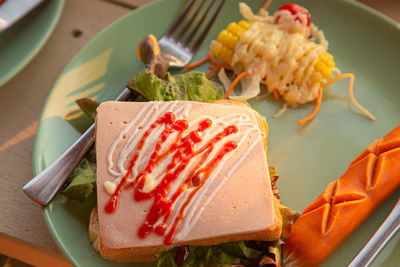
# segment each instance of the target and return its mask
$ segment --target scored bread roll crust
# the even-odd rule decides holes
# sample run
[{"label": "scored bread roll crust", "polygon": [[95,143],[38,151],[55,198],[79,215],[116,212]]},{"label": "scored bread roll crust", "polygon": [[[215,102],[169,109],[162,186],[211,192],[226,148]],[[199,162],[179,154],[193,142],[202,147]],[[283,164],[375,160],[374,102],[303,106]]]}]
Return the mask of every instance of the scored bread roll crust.
[{"label": "scored bread roll crust", "polygon": [[[121,248],[117,249],[105,247],[101,239],[98,221],[98,207],[94,208],[91,214],[89,228],[89,234],[94,246],[104,258],[118,262],[145,262],[157,260],[155,254],[158,254],[173,247],[184,245],[197,245],[204,246],[236,241],[247,240],[255,240],[270,241],[278,239],[280,237],[282,229],[282,218],[279,211],[279,200],[273,197],[274,208],[273,209],[274,216],[273,214],[274,221],[270,227],[261,231],[250,233],[235,233],[223,236],[214,237],[188,242],[180,242],[174,243],[170,246],[160,245],[156,246]],[[252,111],[257,119],[257,123],[260,130],[266,134],[263,140],[265,154],[267,150],[267,143],[268,127],[267,123],[263,117],[243,103],[224,100],[214,102],[217,104],[228,105],[236,105],[247,108]]]}]

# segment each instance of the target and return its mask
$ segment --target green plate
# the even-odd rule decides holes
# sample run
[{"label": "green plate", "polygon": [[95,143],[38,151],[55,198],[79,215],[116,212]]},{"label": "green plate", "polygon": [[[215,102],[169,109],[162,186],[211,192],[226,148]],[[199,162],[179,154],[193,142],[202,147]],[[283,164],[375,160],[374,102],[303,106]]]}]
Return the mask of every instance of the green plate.
[{"label": "green plate", "polygon": [[[277,119],[270,118],[282,105],[269,98],[250,101],[251,105],[268,119],[270,125],[269,162],[278,168],[280,179],[278,184],[284,204],[301,211],[321,193],[329,182],[339,177],[346,169],[351,160],[374,140],[381,137],[400,123],[399,65],[400,59],[400,31],[394,22],[379,13],[356,2],[341,0],[306,0],[298,2],[310,10],[313,22],[324,30],[330,43],[329,51],[334,55],[337,64],[343,72],[352,72],[356,74],[355,94],[360,103],[364,104],[378,119],[372,123],[350,105],[347,89],[348,81],[340,81],[327,88],[320,112],[312,122],[302,127],[297,126],[297,121],[310,113],[313,108],[312,104],[289,110]],[[178,15],[182,0],[163,0],[138,9],[127,15],[100,33],[79,52],[67,66],[60,76],[48,98],[41,117],[35,144],[33,166],[36,175],[52,162],[76,140],[89,123],[73,102],[78,97],[89,96],[101,101],[114,98],[128,82],[131,76],[144,67],[136,58],[136,45],[147,33],[153,33],[159,38]],[[59,245],[75,266],[119,266],[123,265],[104,260],[91,248],[87,231],[90,210],[95,204],[93,200],[84,205],[57,196],[51,205],[42,211],[51,231]],[[400,194],[398,190],[327,260],[324,266],[343,266],[350,261],[382,222]],[[211,32],[196,56],[197,60],[207,54],[209,42],[230,22],[240,20],[236,1],[227,1]],[[400,246],[398,235],[380,255],[373,266],[397,266],[400,261]],[[249,4],[256,10],[264,1],[248,0]],[[270,10],[275,10],[284,2],[274,1]],[[145,266],[143,264],[129,266]]]},{"label": "green plate", "polygon": [[54,0],[50,1],[45,1],[22,19],[3,32],[0,33],[0,87],[19,72],[39,51],[46,42],[54,29],[60,17],[64,4],[64,0]]}]

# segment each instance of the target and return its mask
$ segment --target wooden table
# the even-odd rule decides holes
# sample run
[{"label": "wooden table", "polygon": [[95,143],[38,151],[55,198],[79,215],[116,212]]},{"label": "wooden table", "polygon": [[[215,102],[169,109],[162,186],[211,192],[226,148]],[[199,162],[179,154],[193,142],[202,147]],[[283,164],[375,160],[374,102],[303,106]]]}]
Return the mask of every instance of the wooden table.
[{"label": "wooden table", "polygon": [[[0,175],[2,184],[0,191],[0,254],[4,254],[36,266],[72,266],[62,254],[52,238],[44,221],[40,207],[27,198],[20,188],[32,177],[32,157],[34,138],[42,106],[51,88],[61,71],[74,55],[93,37],[102,29],[132,10],[153,0],[66,0],[62,16],[50,39],[34,59],[17,75],[0,89],[0,126]],[[362,2],[386,14],[400,23],[400,0],[359,0]],[[79,31],[83,34],[75,34]]]}]

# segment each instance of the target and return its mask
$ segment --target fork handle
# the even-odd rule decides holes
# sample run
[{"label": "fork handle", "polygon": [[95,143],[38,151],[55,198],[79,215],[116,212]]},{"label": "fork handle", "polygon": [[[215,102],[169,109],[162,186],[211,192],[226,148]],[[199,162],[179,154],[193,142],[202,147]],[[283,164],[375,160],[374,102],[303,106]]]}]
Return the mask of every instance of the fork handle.
[{"label": "fork handle", "polygon": [[[82,158],[90,148],[94,142],[95,132],[95,127],[93,123],[87,131],[66,151],[61,156],[42,172],[27,183],[22,189],[32,200],[42,205],[47,205],[61,188]],[[131,89],[125,88],[123,92],[115,99],[118,101],[126,101],[132,94]]]},{"label": "fork handle", "polygon": [[370,239],[364,246],[357,255],[350,263],[347,267],[369,266],[380,251],[383,247],[394,235],[398,231],[400,227],[400,197],[397,202],[388,216],[375,233]]}]

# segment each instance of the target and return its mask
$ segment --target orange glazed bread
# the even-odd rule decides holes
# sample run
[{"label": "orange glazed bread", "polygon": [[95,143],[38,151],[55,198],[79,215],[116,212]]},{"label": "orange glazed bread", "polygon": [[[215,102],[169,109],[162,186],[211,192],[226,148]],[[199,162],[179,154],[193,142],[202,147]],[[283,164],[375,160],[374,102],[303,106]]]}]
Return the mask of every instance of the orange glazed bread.
[{"label": "orange glazed bread", "polygon": [[338,179],[330,183],[321,195],[305,209],[294,225],[288,240],[284,247],[284,260],[288,266],[318,266],[345,240],[349,237],[374,210],[400,186],[400,125],[381,139],[374,141],[368,148],[352,161],[347,171]]}]

